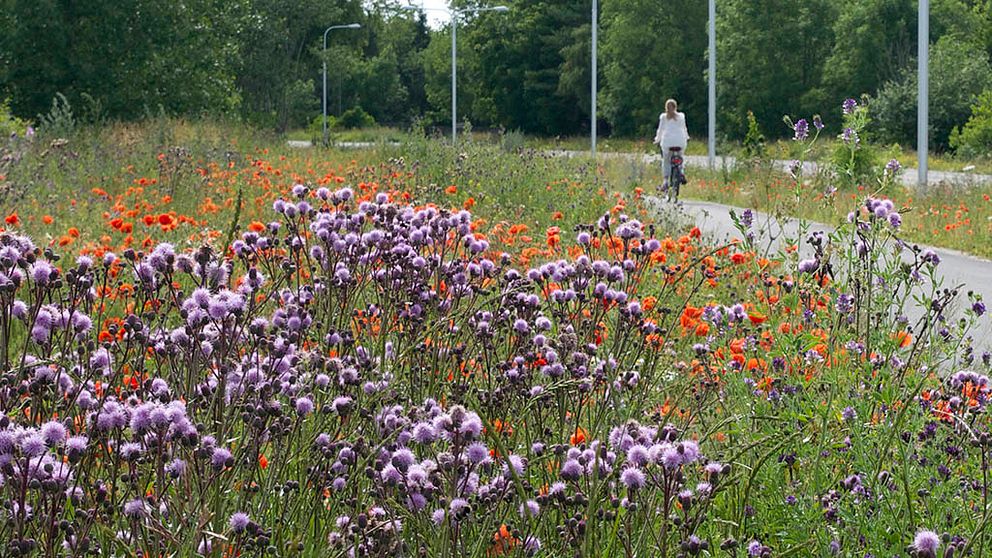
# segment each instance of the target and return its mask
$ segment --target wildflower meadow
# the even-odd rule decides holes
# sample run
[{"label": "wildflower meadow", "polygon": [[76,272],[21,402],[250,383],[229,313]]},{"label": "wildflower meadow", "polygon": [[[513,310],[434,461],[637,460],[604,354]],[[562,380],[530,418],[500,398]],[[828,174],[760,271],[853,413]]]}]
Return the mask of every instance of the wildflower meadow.
[{"label": "wildflower meadow", "polygon": [[[648,198],[654,184],[618,163],[563,159],[467,142],[455,149],[428,139],[368,151],[290,150],[278,141],[216,126],[158,122],[10,141],[0,168],[5,223],[0,238],[0,534],[3,556],[130,556],[581,557],[991,556],[989,355],[968,332],[987,308],[966,286],[945,283],[937,253],[902,240],[902,208],[875,193],[851,200],[848,217],[830,235],[801,231],[771,249],[749,210],[732,216],[740,235],[718,243]],[[813,142],[819,129],[804,120],[795,124],[796,142]],[[796,197],[805,195],[799,174],[783,179]],[[895,169],[889,169],[871,191],[884,191]]]}]

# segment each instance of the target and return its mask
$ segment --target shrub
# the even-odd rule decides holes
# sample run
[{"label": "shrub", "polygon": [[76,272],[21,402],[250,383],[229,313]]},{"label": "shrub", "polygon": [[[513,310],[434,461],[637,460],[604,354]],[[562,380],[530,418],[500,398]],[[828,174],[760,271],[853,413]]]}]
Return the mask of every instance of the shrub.
[{"label": "shrub", "polygon": [[525,146],[525,136],[519,129],[505,131],[501,136],[500,141],[501,149],[505,152],[515,152],[521,149]]},{"label": "shrub", "polygon": [[375,125],[375,119],[360,107],[356,106],[343,112],[337,122],[342,127],[346,129],[367,128]]},{"label": "shrub", "polygon": [[[992,87],[992,68],[984,51],[974,46],[946,36],[936,43],[931,51],[930,78],[930,135],[932,146],[947,147],[953,128],[966,121],[971,113],[971,107],[982,92]],[[872,103],[874,115],[878,125],[878,139],[890,143],[915,143],[917,107],[917,75],[915,66],[903,69],[899,78],[883,86]]]},{"label": "shrub", "polygon": [[745,154],[750,158],[759,158],[764,155],[765,143],[765,137],[760,130],[757,121],[753,112],[749,110],[747,114],[747,123],[748,127],[747,132],[743,141],[743,146]]},{"label": "shrub", "polygon": [[955,149],[959,155],[967,157],[992,157],[992,88],[982,93],[972,108],[971,116],[966,124],[960,129],[956,127],[952,132],[949,140],[951,147]]},{"label": "shrub", "polygon": [[[309,124],[306,131],[313,140],[321,140],[323,133],[323,115],[317,115]],[[340,128],[340,122],[338,118],[332,115],[327,115],[327,127],[328,131]]]},{"label": "shrub", "polygon": [[831,167],[841,184],[849,187],[872,182],[879,177],[880,157],[878,151],[864,135],[871,122],[868,103],[858,103],[851,98],[844,103],[843,129],[838,138],[840,142],[836,144],[830,156]]},{"label": "shrub", "polygon": [[9,105],[9,99],[5,99],[0,104],[0,136],[5,137],[9,137],[13,135],[22,136],[26,133],[29,127],[29,123],[16,117],[11,113]]},{"label": "shrub", "polygon": [[48,136],[55,137],[68,137],[76,130],[77,124],[77,120],[74,115],[68,99],[62,93],[57,93],[52,102],[52,106],[48,114],[39,116],[39,128],[42,133]]}]

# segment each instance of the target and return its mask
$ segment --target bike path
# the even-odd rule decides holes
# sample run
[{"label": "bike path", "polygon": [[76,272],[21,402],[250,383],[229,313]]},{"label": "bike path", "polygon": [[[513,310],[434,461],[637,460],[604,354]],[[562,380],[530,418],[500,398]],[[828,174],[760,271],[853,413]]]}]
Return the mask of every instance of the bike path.
[{"label": "bike path", "polygon": [[[946,183],[958,186],[968,186],[986,184],[992,184],[992,175],[966,172],[938,171],[931,170],[928,173],[928,184],[935,185]],[[661,154],[641,154],[626,152],[600,152],[596,156],[606,158],[618,158],[635,159],[639,158],[646,164],[661,164]],[[709,164],[708,156],[699,155],[685,155],[684,158],[687,166],[698,168],[706,168]],[[917,186],[917,168],[905,168],[898,179],[906,186]],[[717,169],[731,168],[737,164],[737,158],[732,156],[716,156],[715,165]],[[568,157],[589,157],[589,152],[583,151],[557,150],[550,153]],[[774,160],[775,168],[782,172],[787,172],[793,162],[785,160]],[[819,170],[816,162],[805,162],[804,171],[813,174]]]}]

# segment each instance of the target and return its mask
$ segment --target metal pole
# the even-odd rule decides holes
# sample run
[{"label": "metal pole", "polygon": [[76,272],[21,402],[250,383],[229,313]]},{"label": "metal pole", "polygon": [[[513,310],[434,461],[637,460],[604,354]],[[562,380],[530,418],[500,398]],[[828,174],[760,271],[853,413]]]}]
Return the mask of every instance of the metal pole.
[{"label": "metal pole", "polygon": [[591,62],[591,114],[590,118],[591,136],[591,156],[595,159],[596,155],[597,139],[597,96],[598,62],[597,57],[598,23],[598,0],[592,0],[592,39]]},{"label": "metal pole", "polygon": [[709,26],[709,41],[708,52],[709,56],[708,85],[708,157],[710,170],[715,167],[716,147],[715,135],[716,133],[716,49],[715,0],[709,0]]},{"label": "metal pole", "polygon": [[334,25],[327,28],[323,35],[323,65],[322,80],[323,84],[322,99],[322,123],[323,141],[326,146],[328,140],[327,115],[327,64],[326,60],[327,36],[330,31],[338,29],[359,29],[361,26],[357,23],[343,25]]},{"label": "metal pole", "polygon": [[323,83],[322,106],[322,135],[323,145],[327,145],[328,141],[327,116],[327,68],[326,51],[327,35],[331,28],[329,28],[324,32],[323,39],[323,68],[322,79]]},{"label": "metal pole", "polygon": [[457,138],[457,49],[456,32],[458,11],[452,9],[451,16],[452,57],[452,80],[451,85],[452,107],[452,144],[455,145]]},{"label": "metal pole", "polygon": [[928,104],[929,88],[929,0],[920,0],[918,18],[918,107],[917,130],[918,172],[918,186],[925,189],[928,184],[928,128],[929,108]]}]

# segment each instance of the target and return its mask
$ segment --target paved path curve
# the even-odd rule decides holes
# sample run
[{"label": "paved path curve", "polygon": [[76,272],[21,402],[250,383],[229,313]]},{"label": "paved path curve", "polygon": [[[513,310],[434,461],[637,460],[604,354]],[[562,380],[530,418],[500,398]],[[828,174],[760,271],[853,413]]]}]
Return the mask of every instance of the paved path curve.
[{"label": "paved path curve", "polygon": [[[992,175],[963,172],[935,171],[931,169],[928,173],[928,183],[934,185],[945,183],[954,185],[967,186],[983,184],[992,184]],[[644,164],[660,164],[661,154],[641,154],[625,152],[601,152],[597,155],[604,158],[618,158],[635,159],[639,157]],[[907,186],[915,186],[917,182],[917,168],[906,168],[900,175],[901,182]],[[708,156],[688,155],[684,158],[688,166],[699,168],[704,168],[708,166]],[[717,156],[715,162],[717,168],[728,168],[736,165],[737,159],[732,156]],[[582,151],[556,150],[551,153],[568,157],[589,157],[589,152]],[[775,165],[780,171],[787,172],[792,162],[783,160],[776,160]],[[804,171],[816,174],[818,168],[816,162],[806,162]]]},{"label": "paved path curve", "polygon": [[[992,261],[972,256],[953,250],[929,247],[939,255],[941,262],[938,268],[947,288],[962,285],[960,299],[962,303],[967,300],[965,294],[970,290],[980,295],[992,310]],[[662,212],[678,212],[685,219],[695,224],[708,237],[719,242],[741,237],[729,216],[731,209],[741,215],[743,208],[707,202],[687,200],[675,205],[654,199],[656,210]],[[756,227],[766,226],[776,233],[783,229],[786,236],[795,236],[800,224],[794,218],[781,223],[765,213],[755,212]],[[992,350],[992,315],[987,314],[979,319],[976,329],[972,330],[977,350]],[[812,222],[809,232],[818,231],[830,232],[833,228],[826,224]],[[773,242],[772,249],[778,249]],[[920,316],[917,309],[915,318]],[[909,318],[914,319],[911,311]]]}]

